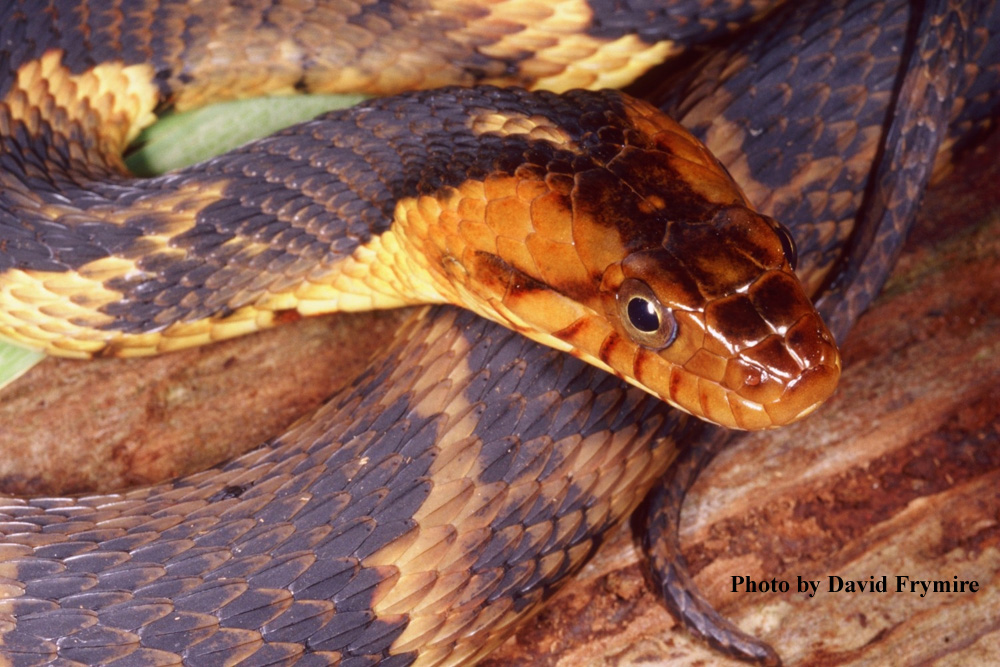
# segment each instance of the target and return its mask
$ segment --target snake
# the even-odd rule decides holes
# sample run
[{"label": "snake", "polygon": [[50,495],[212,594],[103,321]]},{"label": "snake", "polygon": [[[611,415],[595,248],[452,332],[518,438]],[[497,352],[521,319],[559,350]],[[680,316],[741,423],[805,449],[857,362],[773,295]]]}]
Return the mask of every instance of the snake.
[{"label": "snake", "polygon": [[[45,11],[11,2],[0,23],[3,172],[0,261],[4,335],[56,352],[76,356],[152,353],[237,335],[274,323],[288,310],[306,313],[454,300],[469,310],[424,309],[354,383],[312,416],[252,453],[217,469],[154,487],[108,495],[33,499],[3,497],[0,518],[0,657],[10,662],[151,663],[457,664],[485,656],[590,556],[605,532],[633,510],[700,424],[687,414],[736,429],[773,427],[804,416],[832,391],[840,367],[832,337],[808,299],[831,271],[835,288],[877,290],[855,260],[833,269],[796,225],[800,281],[794,274],[795,242],[730,179],[740,161],[721,164],[655,107],[616,92],[526,92],[499,84],[552,89],[623,84],[688,37],[712,40],[761,9],[676,24],[639,3],[614,12],[567,2],[552,10],[514,2],[508,15],[467,3],[439,4],[417,19],[405,8],[378,4],[370,14],[336,2],[306,17],[279,3],[255,12],[227,3],[105,3],[53,0]],[[342,84],[392,96],[312,121],[188,170],[141,182],[123,173],[120,151],[158,111],[246,93],[337,90]],[[994,100],[975,93],[983,76],[946,62],[967,77],[943,98],[974,102],[944,109],[955,127],[981,126]],[[719,110],[686,97],[674,110],[691,128]],[[396,79],[416,72],[423,85],[472,85],[399,94]],[[906,3],[883,3],[896,28],[906,34]],[[862,202],[839,200],[838,216],[853,219]],[[878,135],[861,133],[867,158],[880,152]],[[873,94],[874,116],[888,117],[887,100]],[[607,60],[626,73],[594,74]],[[890,99],[898,78],[891,72],[882,85]],[[824,239],[843,247],[847,231]],[[695,78],[674,90],[700,90]]]}]

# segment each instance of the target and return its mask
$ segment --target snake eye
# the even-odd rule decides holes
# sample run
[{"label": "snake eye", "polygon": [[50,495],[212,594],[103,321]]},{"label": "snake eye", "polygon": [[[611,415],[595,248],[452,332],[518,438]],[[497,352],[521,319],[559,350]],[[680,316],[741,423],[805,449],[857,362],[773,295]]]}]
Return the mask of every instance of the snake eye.
[{"label": "snake eye", "polygon": [[772,220],[772,225],[778,235],[782,248],[784,254],[790,265],[793,271],[797,268],[798,259],[796,245],[793,238],[788,230],[784,226]]},{"label": "snake eye", "polygon": [[617,303],[620,317],[625,330],[636,343],[655,350],[662,349],[670,345],[677,336],[677,323],[670,310],[662,305],[648,285],[638,279],[630,278],[624,281],[617,291]]}]

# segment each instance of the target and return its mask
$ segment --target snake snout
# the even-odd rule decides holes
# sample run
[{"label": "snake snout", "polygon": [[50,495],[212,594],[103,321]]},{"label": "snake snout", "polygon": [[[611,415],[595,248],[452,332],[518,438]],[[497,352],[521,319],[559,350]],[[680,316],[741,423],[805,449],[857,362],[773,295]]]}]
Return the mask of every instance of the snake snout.
[{"label": "snake snout", "polygon": [[743,372],[737,373],[728,389],[736,395],[729,402],[735,406],[742,400],[747,401],[743,411],[734,410],[734,415],[741,428],[767,428],[789,424],[805,416],[814,410],[834,392],[840,376],[840,357],[831,335],[817,314],[811,313],[803,317],[783,334],[776,333],[751,348],[742,351],[731,363]]},{"label": "snake snout", "polygon": [[[794,276],[782,269],[766,273],[753,283],[746,292],[733,295],[709,305],[705,312],[708,331],[726,330],[731,353],[725,375],[720,383],[726,399],[715,409],[721,423],[745,429],[769,428],[788,424],[810,413],[834,392],[840,375],[840,355],[832,336]],[[727,413],[731,414],[732,424],[727,423]]]}]

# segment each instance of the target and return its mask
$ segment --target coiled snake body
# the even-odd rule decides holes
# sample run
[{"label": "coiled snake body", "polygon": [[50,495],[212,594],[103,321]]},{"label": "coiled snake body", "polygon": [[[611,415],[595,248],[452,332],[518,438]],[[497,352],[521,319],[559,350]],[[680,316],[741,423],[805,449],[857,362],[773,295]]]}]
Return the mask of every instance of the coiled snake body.
[{"label": "coiled snake body", "polygon": [[[0,26],[7,78],[3,91],[3,292],[5,334],[72,353],[162,349],[242,333],[293,307],[303,312],[449,299],[582,357],[714,422],[757,428],[796,419],[829,393],[836,378],[836,351],[789,268],[790,248],[779,227],[748,209],[742,194],[699,146],[648,107],[614,93],[574,93],[561,97],[490,89],[453,89],[394,98],[304,125],[193,170],[142,183],[121,177],[117,154],[160,102],[188,106],[220,91],[318,89],[329,65],[309,28],[293,39],[282,33],[290,15],[273,6],[247,41],[205,39],[245,20],[237,10],[210,18],[169,5],[124,12],[90,3],[53,3],[45,13],[11,4]],[[319,660],[347,664],[460,662],[485,653],[591,552],[604,530],[631,511],[667,466],[689,420],[601,372],[466,314],[443,310],[403,331],[386,356],[322,411],[256,452],[211,473],[124,494],[73,499],[7,499],[0,548],[0,655],[14,662],[61,658],[85,663]],[[465,84],[545,71],[541,84],[559,88],[578,83],[578,69],[520,55],[523,43],[487,39],[489,20],[438,14],[438,21],[472,26]],[[365,65],[385,44],[356,49],[360,64],[335,78],[393,93],[395,71],[418,69],[434,85],[459,48],[447,41],[387,65]],[[342,34],[395,22],[390,11],[355,17],[340,27]],[[245,82],[225,64],[243,57],[267,64]],[[589,44],[596,60],[608,58],[589,36],[576,44],[570,62]],[[612,50],[640,40],[634,33],[611,38]],[[650,326],[632,311],[636,300],[656,320]],[[399,33],[403,43],[427,29],[418,24]]]}]

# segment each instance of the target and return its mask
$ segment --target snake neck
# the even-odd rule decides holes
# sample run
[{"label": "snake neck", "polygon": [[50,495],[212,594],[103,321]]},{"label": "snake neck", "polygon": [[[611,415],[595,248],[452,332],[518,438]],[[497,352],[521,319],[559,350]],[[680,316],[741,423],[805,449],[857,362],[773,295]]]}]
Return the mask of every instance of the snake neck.
[{"label": "snake neck", "polygon": [[[6,307],[0,327],[8,337],[69,356],[154,353],[231,337],[272,324],[289,311],[305,314],[451,300],[471,285],[449,274],[468,259],[467,268],[509,267],[548,284],[577,284],[568,291],[578,301],[595,301],[583,288],[602,269],[584,268],[578,257],[567,273],[546,275],[554,252],[566,258],[577,251],[569,217],[574,174],[608,160],[620,149],[628,117],[618,93],[579,93],[565,97],[488,88],[413,94],[325,116],[196,167],[156,179],[138,180],[121,173],[119,152],[155,106],[147,70],[110,67],[75,76],[61,67],[60,55],[52,50],[39,62],[22,67],[2,107],[4,154],[12,167],[1,175],[7,196],[0,206],[7,242],[0,253],[0,268],[10,269],[0,289]],[[505,275],[479,272],[495,292]],[[110,101],[108,90],[119,85],[131,86],[119,101]],[[116,119],[123,121],[115,133],[97,131]],[[414,260],[415,245],[425,253]],[[520,327],[513,314],[507,323]]]}]

